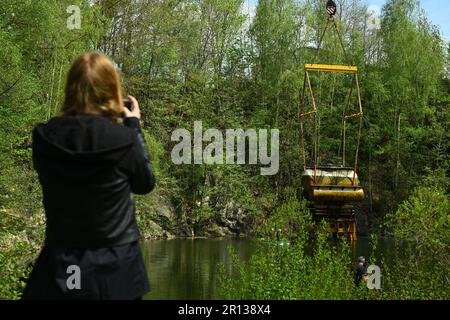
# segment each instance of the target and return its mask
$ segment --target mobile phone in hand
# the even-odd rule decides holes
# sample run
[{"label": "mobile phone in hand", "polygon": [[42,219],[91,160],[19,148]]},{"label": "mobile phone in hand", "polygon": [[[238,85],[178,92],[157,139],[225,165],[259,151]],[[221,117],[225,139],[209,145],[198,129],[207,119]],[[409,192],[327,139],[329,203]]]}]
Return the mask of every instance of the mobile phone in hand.
[{"label": "mobile phone in hand", "polygon": [[124,105],[127,109],[131,111],[132,107],[132,103],[129,99],[125,99],[123,100],[124,104]]}]

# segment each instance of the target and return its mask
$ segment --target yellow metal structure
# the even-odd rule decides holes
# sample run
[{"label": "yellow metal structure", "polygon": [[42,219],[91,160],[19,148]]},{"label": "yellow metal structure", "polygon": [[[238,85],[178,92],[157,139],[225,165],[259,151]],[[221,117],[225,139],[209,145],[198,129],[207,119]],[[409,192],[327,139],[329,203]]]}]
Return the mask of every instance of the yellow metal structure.
[{"label": "yellow metal structure", "polygon": [[[357,174],[359,146],[360,145],[363,113],[361,96],[358,77],[358,67],[349,62],[342,39],[334,19],[330,17],[318,44],[316,58],[319,52],[326,30],[331,26],[336,30],[346,61],[347,65],[313,64],[304,64],[305,72],[301,104],[298,112],[300,123],[301,148],[303,149],[303,166],[302,183],[304,197],[308,200],[310,209],[313,214],[314,221],[318,223],[324,219],[327,223],[327,228],[334,236],[345,234],[349,236],[350,240],[356,240],[357,236],[356,217],[356,204],[364,199],[365,195]],[[316,88],[311,84],[310,72],[338,72],[351,74],[352,82],[341,118],[342,124],[342,150],[338,156],[342,160],[341,165],[333,162],[333,166],[324,167],[319,164],[319,131],[322,106],[320,101],[314,92]],[[346,142],[347,122],[355,120],[359,122],[359,128],[357,134],[354,161],[351,168],[346,167]],[[309,136],[313,139],[310,143],[311,151],[309,158],[309,166],[307,166],[306,143],[305,139],[304,124],[308,119],[312,119],[314,129]],[[354,91],[356,95],[356,109],[351,107],[351,98]],[[305,98],[309,95],[309,100]]]},{"label": "yellow metal structure", "polygon": [[335,72],[354,73],[358,72],[358,67],[356,66],[333,65],[318,64],[306,64],[304,65],[305,71],[318,71]]},{"label": "yellow metal structure", "polygon": [[329,223],[329,228],[328,226],[327,231],[332,233],[335,234],[347,234],[349,237],[351,242],[352,241],[357,240],[357,235],[356,222],[352,219],[339,219],[331,221],[328,218],[327,220]]},{"label": "yellow metal structure", "polygon": [[303,172],[302,181],[303,189],[308,199],[317,203],[331,203],[335,204],[340,203],[346,203],[356,201],[362,201],[364,198],[364,192],[360,184],[357,174],[350,168],[317,168],[314,173],[314,169],[308,169]]},{"label": "yellow metal structure", "polygon": [[314,220],[317,222],[323,220],[327,221],[328,226],[327,231],[335,235],[344,234],[348,235],[351,241],[357,239],[357,230],[356,225],[354,204],[363,200],[365,195],[356,172],[352,168],[338,167],[319,167],[317,168],[308,168],[303,172],[302,179],[302,183],[304,195],[310,202],[310,208],[314,215]]}]

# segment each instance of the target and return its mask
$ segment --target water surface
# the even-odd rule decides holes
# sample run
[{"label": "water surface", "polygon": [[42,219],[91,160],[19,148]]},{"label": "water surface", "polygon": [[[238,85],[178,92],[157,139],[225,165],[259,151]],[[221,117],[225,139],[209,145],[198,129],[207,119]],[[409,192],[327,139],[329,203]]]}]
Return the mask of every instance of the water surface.
[{"label": "water surface", "polygon": [[[258,239],[189,239],[155,240],[145,241],[142,245],[143,253],[150,281],[151,291],[143,299],[169,300],[202,299],[220,299],[217,292],[218,268],[219,263],[223,263],[227,269],[231,270],[231,259],[228,251],[231,246],[242,260],[247,261],[256,248]],[[368,238],[359,238],[352,248],[352,253],[354,261],[360,255],[367,257],[370,255],[370,244]],[[379,240],[378,251],[389,260],[389,254],[394,243],[391,239]]]},{"label": "water surface", "polygon": [[174,239],[172,240],[153,240],[144,242],[142,247],[145,261],[150,281],[151,292],[143,298],[148,299],[168,300],[175,299],[179,300],[188,299],[219,299],[217,292],[218,266],[220,262],[231,268],[231,259],[227,249],[231,247],[235,250],[241,260],[248,260],[255,248],[255,241],[247,239]]}]

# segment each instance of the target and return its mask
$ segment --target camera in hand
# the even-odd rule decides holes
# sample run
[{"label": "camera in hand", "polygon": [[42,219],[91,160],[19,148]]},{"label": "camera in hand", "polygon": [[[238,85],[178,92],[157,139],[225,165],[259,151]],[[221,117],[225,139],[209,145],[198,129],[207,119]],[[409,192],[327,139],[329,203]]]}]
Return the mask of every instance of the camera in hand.
[{"label": "camera in hand", "polygon": [[123,100],[124,104],[124,105],[127,109],[131,111],[132,107],[132,103],[129,99],[125,99]]}]

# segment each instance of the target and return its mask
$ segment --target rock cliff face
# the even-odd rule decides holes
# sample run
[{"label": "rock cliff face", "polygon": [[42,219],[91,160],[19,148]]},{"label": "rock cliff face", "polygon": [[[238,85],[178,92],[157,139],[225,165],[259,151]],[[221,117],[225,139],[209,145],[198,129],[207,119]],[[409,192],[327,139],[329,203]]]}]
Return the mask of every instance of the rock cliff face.
[{"label": "rock cliff face", "polygon": [[199,227],[180,222],[179,216],[174,205],[167,199],[160,195],[156,194],[151,196],[140,197],[137,201],[137,214],[142,236],[147,239],[171,238],[176,237],[225,237],[240,236],[246,234],[248,222],[246,224],[244,210],[232,200],[221,206],[221,208],[214,210],[215,214],[208,222],[203,224]]},{"label": "rock cliff face", "polygon": [[[242,192],[229,192],[240,188],[232,186],[234,181],[245,177],[237,176],[224,181],[222,176],[227,174],[219,170],[213,174],[209,169],[201,173],[201,180],[197,181],[194,189],[189,190],[190,184],[185,183],[187,171],[174,170],[169,159],[170,150],[151,134],[149,129],[144,128],[143,132],[148,146],[149,152],[152,156],[152,164],[157,180],[156,188],[148,195],[135,196],[136,204],[136,213],[141,233],[144,238],[199,237],[216,237],[237,236],[245,234],[248,229],[247,209],[238,201]],[[193,203],[192,195],[195,191],[195,203]],[[176,205],[172,200],[176,199]]]},{"label": "rock cliff face", "polygon": [[226,230],[234,235],[239,235],[245,232],[245,219],[244,210],[239,206],[232,200],[228,202],[220,212],[219,219],[219,223],[222,229]]},{"label": "rock cliff face", "polygon": [[143,196],[136,196],[135,198],[137,219],[141,232],[142,237],[146,239],[172,238],[176,235],[174,231],[175,230],[174,226],[176,221],[176,211],[174,207],[166,197],[161,194],[157,189],[153,193]]}]

